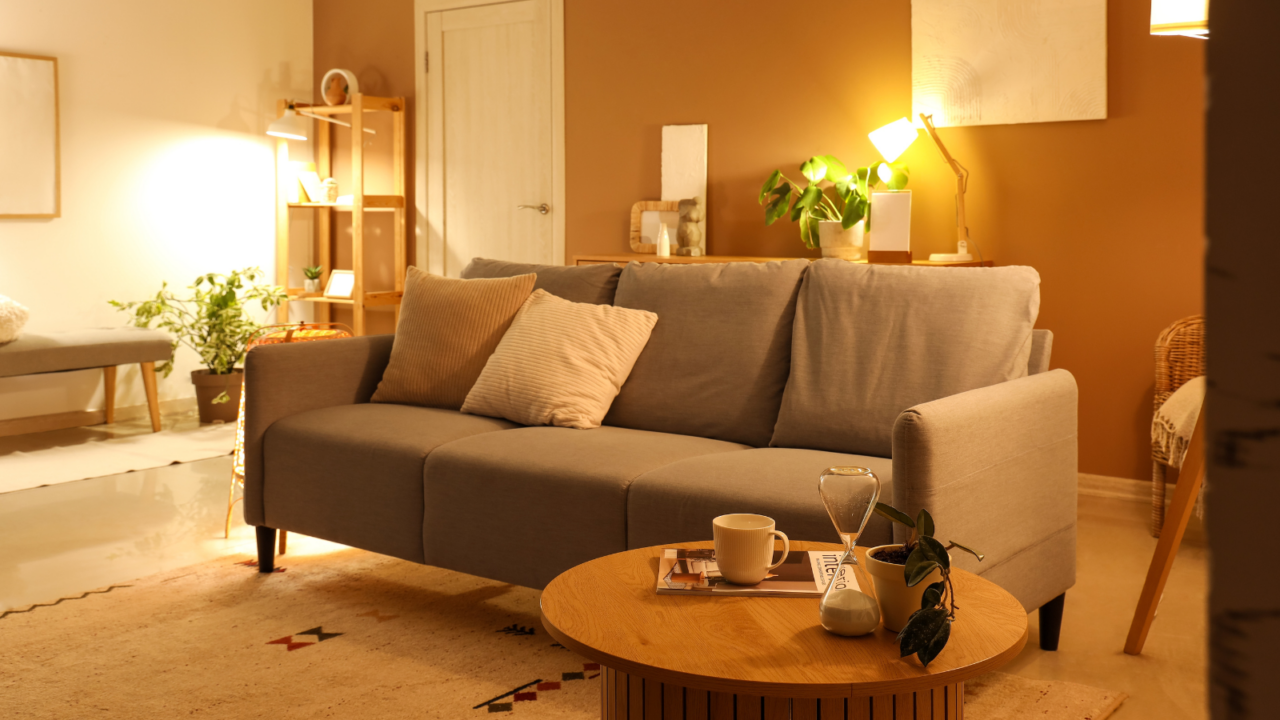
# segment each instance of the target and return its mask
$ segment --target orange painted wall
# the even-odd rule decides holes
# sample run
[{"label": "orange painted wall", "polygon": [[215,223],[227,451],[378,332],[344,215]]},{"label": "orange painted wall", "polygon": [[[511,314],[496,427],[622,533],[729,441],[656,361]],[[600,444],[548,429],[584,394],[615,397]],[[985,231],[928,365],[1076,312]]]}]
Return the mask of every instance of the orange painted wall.
[{"label": "orange painted wall", "polygon": [[[732,4],[651,0],[639,7],[598,0],[566,0],[567,255],[627,252],[628,209],[637,200],[658,198],[660,191],[660,131],[665,124],[709,124],[709,246],[712,254],[807,256],[793,225],[781,223],[765,229],[755,198],[761,181],[776,167],[790,171],[811,154],[831,153],[854,165],[876,160],[866,132],[910,112],[910,6],[908,0],[825,0],[798,13],[764,0],[742,0]],[[1189,38],[1152,38],[1147,32],[1149,4],[1143,0],[1111,0],[1108,21],[1109,119],[1098,121],[942,129],[948,147],[972,172],[968,201],[970,232],[986,256],[1002,265],[1023,264],[1038,268],[1043,282],[1040,326],[1055,331],[1054,365],[1072,370],[1080,385],[1080,467],[1083,472],[1138,478],[1148,477],[1154,338],[1166,324],[1202,309],[1204,43]],[[315,0],[315,72],[342,65],[384,79],[391,93],[413,94],[412,0],[351,3]],[[926,137],[903,156],[912,168],[914,251],[925,254],[952,250],[954,179]]]}]

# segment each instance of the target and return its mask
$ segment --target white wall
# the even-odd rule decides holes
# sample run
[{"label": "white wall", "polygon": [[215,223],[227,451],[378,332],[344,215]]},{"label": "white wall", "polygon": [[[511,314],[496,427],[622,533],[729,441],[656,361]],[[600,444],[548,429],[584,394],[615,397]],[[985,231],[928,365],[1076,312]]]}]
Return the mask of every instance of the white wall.
[{"label": "white wall", "polygon": [[[258,265],[274,278],[274,142],[263,133],[280,97],[308,99],[312,96],[312,0],[110,0],[0,0],[0,51],[57,56],[60,84],[62,217],[54,220],[0,220],[0,291],[31,308],[30,332],[124,325],[127,317],[107,305],[108,299],[137,300],[153,294],[164,280],[182,289],[201,273]],[[102,407],[100,371],[0,379],[0,419]],[[193,351],[181,350],[176,371],[159,385],[162,400],[194,396],[188,371],[200,367]],[[145,403],[136,365],[120,371],[117,407]]]}]

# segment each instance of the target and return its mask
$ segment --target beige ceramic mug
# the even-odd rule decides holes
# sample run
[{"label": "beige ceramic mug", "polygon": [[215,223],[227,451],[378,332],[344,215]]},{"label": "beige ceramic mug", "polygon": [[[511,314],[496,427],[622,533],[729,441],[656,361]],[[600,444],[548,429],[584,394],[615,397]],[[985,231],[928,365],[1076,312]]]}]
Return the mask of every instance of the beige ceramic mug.
[{"label": "beige ceramic mug", "polygon": [[[770,571],[783,563],[789,553],[789,538],[783,533],[776,530],[774,520],[765,516],[754,514],[727,514],[713,519],[713,529],[716,561],[721,575],[731,583],[742,585],[753,585],[762,581]],[[783,541],[783,551],[778,563],[770,564],[773,554],[775,535]]]}]

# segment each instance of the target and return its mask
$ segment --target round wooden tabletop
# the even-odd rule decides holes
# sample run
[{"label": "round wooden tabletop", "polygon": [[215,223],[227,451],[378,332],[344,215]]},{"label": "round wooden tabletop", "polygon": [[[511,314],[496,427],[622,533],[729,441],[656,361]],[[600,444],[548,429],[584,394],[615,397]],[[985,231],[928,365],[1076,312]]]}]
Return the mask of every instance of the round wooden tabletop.
[{"label": "round wooden tabletop", "polygon": [[[659,546],[614,554],[577,566],[555,578],[541,594],[543,625],[556,640],[585,657],[619,671],[672,684],[714,691],[787,697],[842,697],[905,692],[961,682],[1004,665],[1021,651],[1027,638],[1027,615],[1020,603],[1001,587],[959,568],[951,572],[959,606],[948,644],[942,653],[925,669],[915,657],[900,658],[896,635],[880,627],[870,635],[854,638],[835,636],[819,626],[818,598],[752,597],[714,597],[658,595],[655,591]],[[790,550],[840,550],[840,545],[794,541]],[[673,544],[667,547],[707,548],[711,542]],[[871,579],[862,573],[859,584],[871,592]]]}]

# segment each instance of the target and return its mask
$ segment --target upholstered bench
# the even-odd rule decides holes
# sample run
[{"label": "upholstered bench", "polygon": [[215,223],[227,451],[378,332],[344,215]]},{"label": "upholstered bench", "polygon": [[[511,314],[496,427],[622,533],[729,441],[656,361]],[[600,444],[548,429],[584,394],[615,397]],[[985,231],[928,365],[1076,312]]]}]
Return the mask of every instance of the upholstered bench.
[{"label": "upholstered bench", "polygon": [[140,364],[153,431],[160,431],[160,420],[155,369],[155,364],[170,359],[172,352],[171,338],[165,332],[138,328],[117,328],[112,329],[93,329],[41,334],[28,333],[11,342],[0,345],[0,377],[5,377],[101,368],[104,372],[105,402],[105,419],[108,424],[114,421],[115,384],[117,365]]}]

